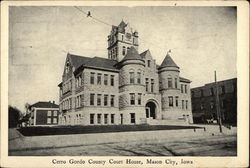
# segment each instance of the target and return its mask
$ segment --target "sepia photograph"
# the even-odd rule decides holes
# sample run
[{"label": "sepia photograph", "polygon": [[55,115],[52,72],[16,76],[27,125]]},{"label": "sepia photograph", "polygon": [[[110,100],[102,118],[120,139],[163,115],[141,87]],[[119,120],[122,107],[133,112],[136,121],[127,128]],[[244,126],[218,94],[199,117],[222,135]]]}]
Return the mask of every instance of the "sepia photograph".
[{"label": "sepia photograph", "polygon": [[[201,6],[184,6],[176,2],[169,5],[118,5],[69,4],[61,5],[55,4],[47,5],[9,5],[7,9],[8,15],[8,25],[7,84],[6,121],[8,129],[6,138],[7,144],[7,157],[34,157],[39,156],[50,157],[50,165],[59,166],[65,165],[84,166],[123,166],[192,166],[195,162],[194,157],[209,158],[227,157],[239,157],[239,115],[245,111],[239,111],[239,74],[238,35],[239,13],[237,5]],[[70,159],[64,159],[60,156],[70,156]],[[105,160],[97,157],[110,157]],[[175,160],[176,156],[183,157]],[[114,160],[111,156],[118,157]],[[144,160],[137,156],[143,156]]]}]

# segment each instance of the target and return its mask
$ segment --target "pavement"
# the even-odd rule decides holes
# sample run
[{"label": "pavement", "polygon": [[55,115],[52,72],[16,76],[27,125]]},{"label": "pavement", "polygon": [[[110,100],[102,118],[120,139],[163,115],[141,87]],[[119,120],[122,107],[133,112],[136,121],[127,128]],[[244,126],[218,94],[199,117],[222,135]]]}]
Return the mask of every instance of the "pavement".
[{"label": "pavement", "polygon": [[89,156],[236,156],[237,152],[237,128],[229,129],[223,127],[223,133],[220,133],[218,126],[213,126],[207,125],[204,132],[204,129],[188,130],[171,130],[149,131],[128,132],[110,133],[88,134],[63,135],[55,136],[44,136],[24,137],[14,129],[10,129],[9,134],[9,155],[16,156],[82,156],[80,155]]}]

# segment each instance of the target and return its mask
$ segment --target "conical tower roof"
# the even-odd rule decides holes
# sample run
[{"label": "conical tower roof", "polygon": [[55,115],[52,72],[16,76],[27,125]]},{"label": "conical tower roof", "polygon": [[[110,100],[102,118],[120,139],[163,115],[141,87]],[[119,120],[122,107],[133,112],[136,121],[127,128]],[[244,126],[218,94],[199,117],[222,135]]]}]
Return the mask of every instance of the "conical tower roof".
[{"label": "conical tower roof", "polygon": [[169,53],[168,53],[162,63],[160,67],[158,68],[171,67],[175,67],[179,68],[177,65],[170,56]]},{"label": "conical tower roof", "polygon": [[136,49],[132,46],[128,51],[124,58],[123,57],[122,61],[129,60],[144,60],[142,58],[138,53]]}]

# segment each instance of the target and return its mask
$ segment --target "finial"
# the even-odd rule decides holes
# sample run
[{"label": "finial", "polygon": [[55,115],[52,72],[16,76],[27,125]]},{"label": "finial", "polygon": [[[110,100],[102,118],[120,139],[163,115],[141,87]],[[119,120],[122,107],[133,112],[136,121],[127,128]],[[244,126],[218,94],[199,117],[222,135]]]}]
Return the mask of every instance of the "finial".
[{"label": "finial", "polygon": [[171,56],[170,55],[171,51],[171,48],[167,53],[167,55]]}]

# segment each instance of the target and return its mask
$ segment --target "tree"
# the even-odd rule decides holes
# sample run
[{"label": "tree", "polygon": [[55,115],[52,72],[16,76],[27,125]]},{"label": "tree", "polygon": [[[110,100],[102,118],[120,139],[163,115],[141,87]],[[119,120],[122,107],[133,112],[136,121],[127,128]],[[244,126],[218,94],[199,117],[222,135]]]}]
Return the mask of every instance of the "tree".
[{"label": "tree", "polygon": [[20,110],[15,107],[12,107],[10,104],[8,108],[9,124],[9,128],[13,128],[17,127],[19,119],[20,119],[21,115],[22,114]]}]

